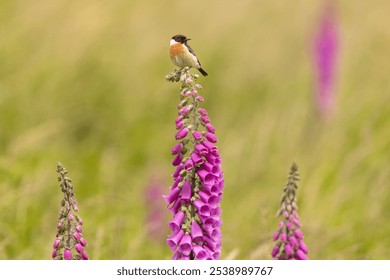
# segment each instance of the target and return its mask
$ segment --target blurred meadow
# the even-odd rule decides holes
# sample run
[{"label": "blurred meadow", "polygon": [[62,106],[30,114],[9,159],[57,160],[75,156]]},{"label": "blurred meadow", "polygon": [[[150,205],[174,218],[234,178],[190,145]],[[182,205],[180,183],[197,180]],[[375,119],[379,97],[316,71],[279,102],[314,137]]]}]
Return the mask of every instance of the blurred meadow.
[{"label": "blurred meadow", "polygon": [[73,181],[91,259],[170,259],[172,255],[164,241],[169,233],[166,223],[171,217],[164,203],[154,203],[164,220],[158,234],[151,234],[147,220],[151,206],[147,193],[149,184],[160,184],[162,193],[168,193],[173,171],[171,149],[174,144],[176,109],[179,99],[179,85],[165,81],[164,76],[174,69],[168,57],[169,39],[180,32],[192,38],[191,44],[209,76],[198,80],[203,86],[204,105],[217,131],[225,176],[224,196],[222,201],[223,235],[222,259],[269,259],[274,243],[271,238],[280,220],[275,217],[291,163],[297,162],[301,176],[298,193],[302,229],[311,259],[390,259],[390,251],[390,55],[389,2],[384,0],[368,1],[338,1],[336,12],[340,40],[334,108],[327,119],[318,114],[315,104],[312,42],[325,1],[276,1],[254,0],[232,1],[81,1],[49,0],[33,1],[1,0],[0,5],[0,259],[50,259],[62,194],[57,183],[56,161],[63,163]]}]

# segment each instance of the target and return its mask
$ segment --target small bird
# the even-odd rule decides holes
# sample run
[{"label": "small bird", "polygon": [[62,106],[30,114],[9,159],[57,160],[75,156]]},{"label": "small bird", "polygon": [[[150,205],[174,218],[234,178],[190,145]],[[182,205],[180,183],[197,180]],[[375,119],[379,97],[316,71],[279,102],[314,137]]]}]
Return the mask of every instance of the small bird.
[{"label": "small bird", "polygon": [[185,67],[187,66],[197,68],[203,76],[208,76],[207,71],[203,70],[199,61],[191,47],[187,43],[190,39],[183,35],[174,35],[170,41],[170,57],[173,64],[180,67]]}]

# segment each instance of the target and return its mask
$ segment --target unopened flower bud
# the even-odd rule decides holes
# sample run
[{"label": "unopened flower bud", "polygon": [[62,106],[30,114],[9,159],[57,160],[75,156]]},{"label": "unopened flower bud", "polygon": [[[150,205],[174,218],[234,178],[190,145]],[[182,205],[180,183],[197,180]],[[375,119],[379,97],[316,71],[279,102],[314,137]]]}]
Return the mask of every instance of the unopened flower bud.
[{"label": "unopened flower bud", "polygon": [[56,251],[55,248],[52,252],[52,258],[55,259],[58,255],[57,249]]},{"label": "unopened flower bud", "polygon": [[208,122],[205,126],[206,130],[210,133],[215,134],[215,130],[214,126],[209,123]]},{"label": "unopened flower bud", "polygon": [[207,115],[207,113],[206,109],[202,108],[199,108],[198,111],[200,114],[200,115],[205,116]]},{"label": "unopened flower bud", "polygon": [[200,118],[201,122],[205,124],[210,123],[210,120],[208,116],[201,116]]},{"label": "unopened flower bud", "polygon": [[79,240],[81,238],[81,234],[79,232],[75,231],[73,234],[73,237],[77,240]]},{"label": "unopened flower bud", "polygon": [[77,225],[76,227],[76,231],[80,233],[82,233],[82,229],[81,225]]},{"label": "unopened flower bud", "polygon": [[211,132],[206,132],[205,136],[208,141],[212,143],[216,143],[217,141],[217,139],[214,134],[210,133]]},{"label": "unopened flower bud", "polygon": [[186,127],[177,132],[176,137],[177,141],[178,140],[182,139],[186,137],[189,131],[190,130]]},{"label": "unopened flower bud", "polygon": [[176,144],[172,149],[172,155],[175,155],[181,152],[183,148],[183,144],[180,142]]},{"label": "unopened flower bud", "polygon": [[199,141],[203,139],[203,135],[199,132],[197,131],[193,131],[193,132],[192,134],[195,140]]},{"label": "unopened flower bud", "polygon": [[72,258],[72,254],[71,252],[67,247],[64,252],[64,259],[67,260],[71,260]]},{"label": "unopened flower bud", "polygon": [[198,95],[196,99],[198,100],[196,101],[203,102],[204,102],[204,98],[203,97]]},{"label": "unopened flower bud", "polygon": [[53,245],[54,250],[55,249],[58,249],[59,246],[61,241],[60,239],[56,239]]},{"label": "unopened flower bud", "polygon": [[80,244],[84,247],[86,247],[87,243],[83,237],[82,236],[79,240]]},{"label": "unopened flower bud", "polygon": [[83,246],[81,244],[77,243],[75,246],[75,248],[78,253],[82,253],[84,250]]},{"label": "unopened flower bud", "polygon": [[82,251],[81,258],[83,260],[88,260],[89,258],[88,254],[84,251],[83,253]]}]

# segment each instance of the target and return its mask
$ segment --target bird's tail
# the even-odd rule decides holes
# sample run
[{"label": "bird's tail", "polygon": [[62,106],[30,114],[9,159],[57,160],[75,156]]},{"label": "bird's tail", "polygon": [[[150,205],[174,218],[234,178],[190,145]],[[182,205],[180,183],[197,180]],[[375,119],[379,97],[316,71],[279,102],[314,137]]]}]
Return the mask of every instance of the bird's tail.
[{"label": "bird's tail", "polygon": [[203,76],[208,76],[208,73],[200,67],[199,69],[198,67],[198,69]]}]

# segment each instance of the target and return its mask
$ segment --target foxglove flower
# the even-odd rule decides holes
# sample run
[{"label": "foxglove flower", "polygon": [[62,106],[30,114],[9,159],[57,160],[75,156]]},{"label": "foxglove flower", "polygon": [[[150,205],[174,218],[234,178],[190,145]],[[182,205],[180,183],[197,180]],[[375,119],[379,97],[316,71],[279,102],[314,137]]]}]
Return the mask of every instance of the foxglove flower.
[{"label": "foxglove flower", "polygon": [[71,179],[65,175],[69,172],[59,163],[57,163],[57,172],[59,173],[58,180],[60,183],[60,188],[64,195],[64,197],[61,202],[61,207],[58,218],[56,239],[54,242],[53,247],[52,258],[56,260],[88,260],[88,256],[85,250],[87,243],[82,236],[83,229],[82,228],[83,222],[79,215],[75,214],[78,212],[78,208]]},{"label": "foxglove flower", "polygon": [[176,138],[179,142],[173,147],[172,152],[174,159],[171,164],[177,168],[173,174],[173,183],[170,189],[170,193],[164,196],[169,209],[173,216],[172,221],[168,224],[173,233],[167,238],[167,243],[173,253],[173,259],[190,260],[219,259],[221,250],[221,211],[220,204],[224,184],[223,173],[221,169],[221,158],[216,144],[218,140],[215,134],[215,128],[210,122],[206,109],[200,107],[200,103],[204,101],[203,97],[199,95],[198,91],[202,87],[195,82],[199,75],[191,75],[187,67],[172,73],[165,78],[170,81],[175,82],[182,81],[178,115],[176,122]]},{"label": "foxglove flower", "polygon": [[283,218],[279,223],[279,229],[273,234],[273,239],[276,243],[271,254],[274,259],[285,260],[307,260],[308,249],[303,240],[303,235],[300,229],[301,225],[298,213],[298,209],[296,197],[297,185],[297,181],[299,180],[298,167],[294,162],[290,169],[287,185],[285,186],[280,208],[277,213],[277,216],[282,216]]},{"label": "foxglove flower", "polygon": [[145,205],[147,205],[146,218],[146,228],[148,236],[152,239],[158,241],[160,240],[163,232],[165,232],[165,226],[164,224],[165,216],[163,212],[165,206],[163,201],[160,200],[163,194],[163,184],[160,180],[156,179],[152,179],[152,181],[147,185],[145,193]]},{"label": "foxglove flower", "polygon": [[339,42],[338,30],[336,22],[336,16],[334,12],[334,6],[331,1],[325,7],[324,11],[321,17],[317,33],[314,40],[314,63],[316,70],[316,96],[317,106],[322,116],[327,116],[332,106],[335,93],[335,84],[336,68],[338,49],[338,40]]}]

